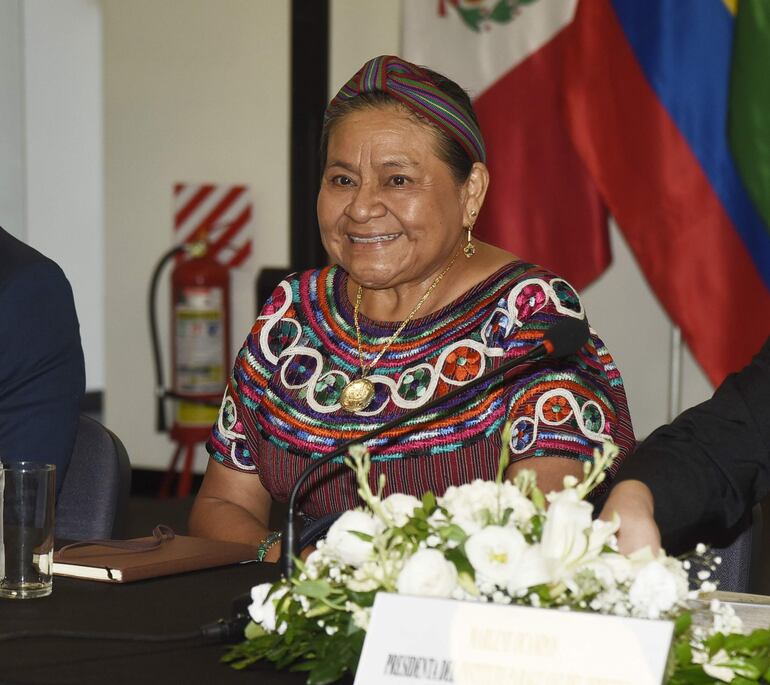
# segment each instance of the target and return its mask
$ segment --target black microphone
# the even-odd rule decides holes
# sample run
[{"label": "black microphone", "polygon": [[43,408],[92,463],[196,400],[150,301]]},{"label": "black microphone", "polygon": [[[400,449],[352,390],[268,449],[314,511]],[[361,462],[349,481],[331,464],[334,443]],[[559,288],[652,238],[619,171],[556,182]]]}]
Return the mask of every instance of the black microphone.
[{"label": "black microphone", "polygon": [[498,367],[461,386],[391,420],[374,430],[344,443],[336,449],[313,462],[301,473],[294,485],[289,496],[286,520],[282,540],[281,566],[284,577],[289,578],[293,571],[295,557],[299,556],[299,542],[294,519],[295,501],[302,486],[310,475],[318,468],[330,461],[348,452],[349,448],[355,444],[362,444],[411,419],[455,398],[484,383],[504,376],[508,372],[535,359],[548,357],[561,358],[577,352],[585,343],[589,336],[589,328],[586,318],[563,317],[546,330],[542,341],[524,355],[504,362]]}]

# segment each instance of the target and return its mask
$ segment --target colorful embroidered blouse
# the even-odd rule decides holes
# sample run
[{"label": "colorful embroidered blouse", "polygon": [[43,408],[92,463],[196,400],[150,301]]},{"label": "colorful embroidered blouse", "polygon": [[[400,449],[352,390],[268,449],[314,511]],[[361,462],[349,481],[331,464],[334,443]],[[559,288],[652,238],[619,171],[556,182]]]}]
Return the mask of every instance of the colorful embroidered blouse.
[{"label": "colorful embroidered blouse", "polygon": [[[539,267],[515,260],[442,309],[411,322],[368,375],[376,387],[375,399],[365,410],[352,414],[339,407],[340,390],[360,373],[352,306],[346,293],[347,273],[335,266],[294,275],[282,282],[267,302],[239,354],[207,447],[214,459],[232,469],[257,475],[275,499],[285,501],[295,480],[311,460],[472,379],[510,358],[525,354],[542,339],[543,332],[561,316],[584,317],[583,307],[570,284]],[[419,496],[428,489],[441,495],[448,486],[496,476],[503,424],[510,417],[514,422],[510,443],[512,460],[546,455],[589,461],[600,439],[612,440],[622,451],[611,471],[632,448],[634,439],[621,377],[601,340],[593,333],[580,353],[566,359],[535,362],[506,382],[460,395],[449,404],[367,443],[373,459],[372,486],[382,472],[388,477],[385,493],[402,492]],[[332,462],[318,469],[304,488],[299,509],[313,518],[359,505],[353,472]],[[380,322],[359,317],[365,362],[373,359],[399,322]]]}]

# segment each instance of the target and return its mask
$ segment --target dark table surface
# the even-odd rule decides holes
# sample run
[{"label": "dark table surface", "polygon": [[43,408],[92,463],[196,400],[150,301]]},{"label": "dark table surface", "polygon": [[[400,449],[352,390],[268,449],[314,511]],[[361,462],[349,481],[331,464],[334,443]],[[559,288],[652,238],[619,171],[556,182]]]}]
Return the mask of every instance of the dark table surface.
[{"label": "dark table surface", "polygon": [[[29,630],[50,630],[59,629],[104,632],[167,634],[190,632],[207,623],[231,616],[232,599],[249,591],[252,586],[278,578],[277,565],[252,563],[124,584],[112,584],[55,576],[53,593],[49,597],[30,600],[0,600],[0,634]],[[246,671],[239,672],[219,662],[227,647],[199,640],[165,643],[110,641],[96,638],[75,640],[49,637],[31,637],[0,644],[0,684],[43,684],[138,683],[145,685],[156,683],[256,683],[260,685],[299,685],[305,681],[304,675],[275,671],[270,664],[261,663]]]}]

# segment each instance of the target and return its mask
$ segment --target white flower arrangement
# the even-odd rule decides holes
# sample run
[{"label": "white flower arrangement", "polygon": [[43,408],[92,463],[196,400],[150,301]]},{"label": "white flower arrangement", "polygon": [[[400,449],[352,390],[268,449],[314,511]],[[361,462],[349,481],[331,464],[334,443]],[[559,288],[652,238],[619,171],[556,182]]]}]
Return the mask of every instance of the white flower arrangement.
[{"label": "white flower arrangement", "polygon": [[619,553],[615,536],[620,521],[592,520],[593,506],[584,499],[604,478],[605,471],[617,454],[616,447],[607,443],[585,467],[583,481],[566,476],[563,490],[543,495],[538,489],[534,472],[520,472],[513,483],[502,479],[509,457],[503,452],[496,482],[477,481],[450,489],[440,498],[428,492],[421,499],[397,493],[383,499],[384,478],[375,493],[369,486],[370,459],[364,447],[352,448],[347,464],[354,469],[364,507],[342,514],[304,563],[298,560],[293,577],[253,588],[247,639],[223,658],[239,669],[261,659],[272,660],[278,668],[290,667],[308,671],[308,685],[332,683],[347,672],[355,673],[376,592],[382,591],[472,601],[559,608],[645,618],[675,620],[677,638],[670,663],[668,683],[755,682],[770,675],[770,631],[757,631],[745,637],[739,620],[724,607],[712,606],[715,622],[707,629],[693,628],[687,603],[698,594],[688,590],[688,562],[645,550],[626,556]]}]

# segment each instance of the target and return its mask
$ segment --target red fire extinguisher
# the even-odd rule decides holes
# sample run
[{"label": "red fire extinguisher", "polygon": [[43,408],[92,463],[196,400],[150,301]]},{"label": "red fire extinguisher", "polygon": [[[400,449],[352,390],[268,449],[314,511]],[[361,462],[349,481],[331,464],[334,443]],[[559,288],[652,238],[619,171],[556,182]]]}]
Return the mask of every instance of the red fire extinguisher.
[{"label": "red fire extinguisher", "polygon": [[175,420],[171,430],[171,437],[179,443],[196,443],[205,441],[216,418],[230,367],[229,354],[230,286],[228,269],[213,258],[207,251],[180,260],[174,267],[171,278],[171,329],[173,333],[172,354],[172,390],[177,399]]},{"label": "red fire extinguisher", "polygon": [[[162,258],[155,270],[150,295],[150,313],[156,371],[157,430],[166,431],[165,398],[175,400],[174,422],[169,432],[177,447],[170,464],[160,494],[168,494],[180,454],[185,451],[185,459],[177,491],[181,497],[190,493],[192,479],[192,465],[195,445],[206,441],[217,416],[230,368],[230,271],[210,254],[205,241],[175,247]],[[170,391],[165,388],[155,320],[155,296],[160,269],[173,257],[181,254],[171,274],[171,353],[172,381]]]}]

